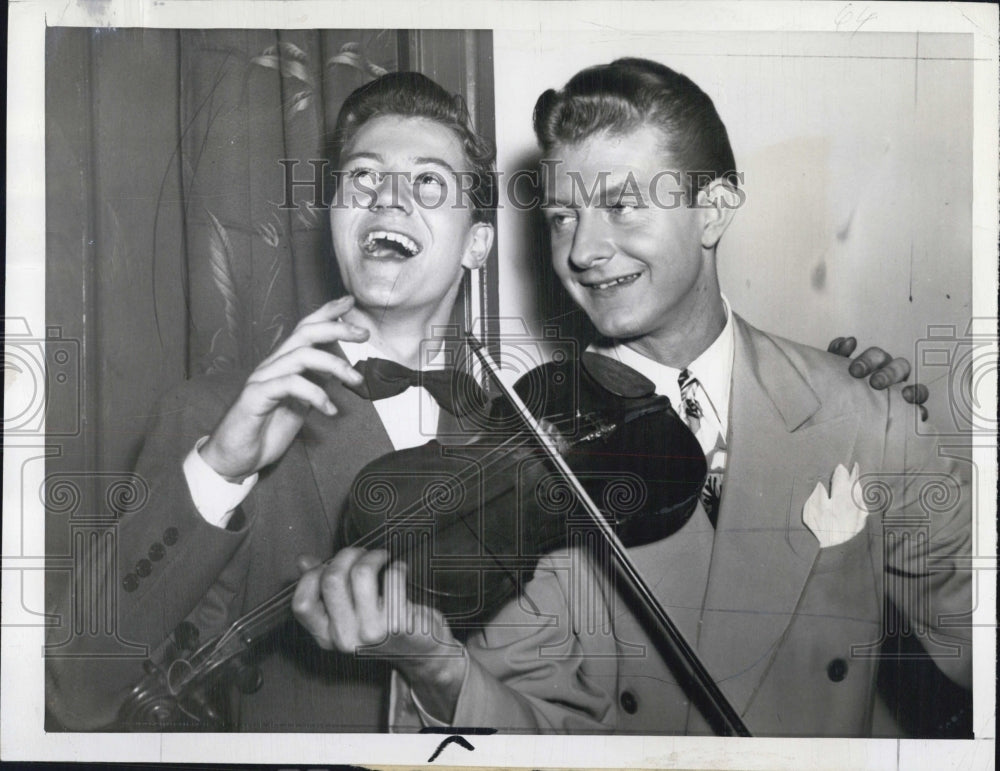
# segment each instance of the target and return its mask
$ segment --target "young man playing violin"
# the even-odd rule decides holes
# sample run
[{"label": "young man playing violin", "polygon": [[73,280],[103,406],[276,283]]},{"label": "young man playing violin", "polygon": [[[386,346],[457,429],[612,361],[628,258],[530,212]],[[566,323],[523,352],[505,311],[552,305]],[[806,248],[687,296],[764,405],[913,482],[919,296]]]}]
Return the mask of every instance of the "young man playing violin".
[{"label": "young man playing violin", "polygon": [[[758,331],[734,312],[720,292],[715,251],[740,201],[728,135],[709,98],[688,78],[652,61],[627,59],[576,74],[562,91],[542,94],[535,108],[535,127],[547,164],[545,211],[556,274],[604,339],[593,349],[640,372],[669,397],[705,452],[709,473],[697,510],[676,534],[629,550],[629,556],[747,728],[755,735],[871,736],[878,650],[888,601],[906,617],[943,673],[965,688],[971,687],[970,627],[960,619],[971,610],[970,574],[959,567],[971,548],[968,470],[941,456],[927,432],[915,433],[913,408],[894,390],[878,392],[850,379],[841,362],[829,354]],[[504,731],[708,734],[713,732],[623,594],[588,552],[566,549],[543,558],[518,597],[460,646],[436,611],[404,601],[390,604],[380,597],[405,597],[405,575],[383,553],[349,549],[301,578],[294,611],[323,647],[348,651],[371,643],[400,656],[392,723],[402,729],[423,725],[488,726]],[[896,536],[916,521],[923,528],[920,542]],[[581,188],[589,190],[605,176],[598,200],[581,201]]]},{"label": "young man playing violin", "polygon": [[[147,645],[157,666],[168,666],[167,647],[190,649],[206,642],[299,577],[297,558],[304,553],[333,554],[340,531],[340,511],[355,475],[367,462],[386,453],[426,442],[451,415],[426,389],[401,387],[373,402],[362,372],[386,371],[372,365],[376,358],[419,369],[444,365],[426,357],[434,349],[432,329],[449,324],[465,271],[481,266],[493,244],[492,213],[474,202],[488,199],[477,187],[487,181],[494,157],[492,144],[474,132],[465,108],[451,94],[421,74],[390,74],[355,91],[344,104],[337,122],[339,187],[329,213],[336,260],[347,294],[304,317],[288,338],[252,372],[190,381],[161,402],[136,469],[149,484],[149,506],[122,521],[118,534],[118,573],[105,575],[100,589],[106,598],[118,597],[120,638]],[[233,679],[249,679],[249,693],[234,692],[221,727],[252,731],[371,731],[385,728],[388,667],[377,661],[324,652],[290,618],[251,670]],[[67,728],[90,729],[111,725],[130,688],[143,678],[143,660],[51,659],[48,708]],[[178,729],[145,716],[143,730]],[[76,652],[88,654],[84,639]]]},{"label": "young man playing violin", "polygon": [[[149,485],[149,504],[121,521],[117,541],[118,570],[98,571],[100,597],[117,610],[120,639],[148,646],[151,665],[163,669],[219,635],[240,617],[262,618],[259,607],[298,578],[303,554],[330,555],[340,546],[341,510],[357,471],[377,456],[427,442],[437,426],[451,422],[450,405],[438,403],[427,388],[396,387],[395,393],[373,393],[370,378],[388,370],[371,361],[380,358],[418,370],[438,365],[421,354],[433,349],[433,328],[449,324],[464,272],[482,265],[490,250],[494,233],[479,185],[491,171],[493,146],[474,132],[466,112],[450,94],[420,74],[389,74],[351,94],[338,117],[337,191],[330,212],[333,246],[346,294],[305,317],[286,340],[251,372],[193,380],[162,400],[136,469]],[[386,725],[388,666],[374,658],[353,656],[356,640],[345,623],[340,654],[321,651],[294,621],[258,644],[253,662],[226,678],[242,688],[223,688],[226,705],[214,707],[220,719],[200,727],[254,731],[380,730]],[[78,638],[72,652],[82,657],[49,660],[47,701],[50,711],[67,729],[113,728],[131,688],[144,678],[143,658],[100,657],[88,638]],[[189,729],[183,715],[157,715],[152,708],[133,717],[130,727],[151,730]],[[383,552],[342,551],[332,564],[376,574]],[[414,657],[396,662],[398,670],[419,685],[429,660]]]}]

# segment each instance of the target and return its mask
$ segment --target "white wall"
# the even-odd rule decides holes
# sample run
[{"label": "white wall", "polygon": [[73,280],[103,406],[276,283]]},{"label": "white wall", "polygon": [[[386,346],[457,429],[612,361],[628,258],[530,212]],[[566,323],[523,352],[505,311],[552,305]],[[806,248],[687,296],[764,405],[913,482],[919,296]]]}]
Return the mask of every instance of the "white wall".
[{"label": "white wall", "polygon": [[[734,308],[761,328],[821,347],[838,334],[855,334],[863,346],[875,343],[916,363],[915,345],[930,324],[952,324],[964,331],[971,314],[972,36],[899,33],[623,33],[613,29],[560,35],[496,31],[494,41],[498,166],[505,175],[525,166],[536,152],[530,119],[536,97],[547,87],[560,88],[578,69],[626,55],[650,57],[692,77],[713,99],[729,131],[739,170],[744,171],[747,201],[724,238],[719,253],[721,280]],[[525,318],[536,333],[551,310],[540,275],[547,258],[534,217],[507,204],[499,213],[500,304],[503,315]],[[931,415],[947,413],[947,383],[932,384]]]}]

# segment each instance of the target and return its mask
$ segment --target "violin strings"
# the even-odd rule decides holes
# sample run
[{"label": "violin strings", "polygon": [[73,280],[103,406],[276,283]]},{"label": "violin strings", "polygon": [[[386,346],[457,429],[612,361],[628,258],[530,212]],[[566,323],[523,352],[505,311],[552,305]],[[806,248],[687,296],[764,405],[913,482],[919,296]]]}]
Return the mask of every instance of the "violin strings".
[{"label": "violin strings", "polygon": [[[533,438],[521,432],[504,440],[484,456],[487,460],[465,473],[461,472],[449,479],[447,493],[468,481],[475,475],[479,468],[490,469],[493,464],[493,456],[507,457],[510,451],[530,443]],[[270,599],[234,623],[229,630],[234,633],[244,628],[248,624],[268,616],[275,610],[284,611],[284,603],[294,595],[295,583],[279,592]],[[403,509],[392,524],[386,523],[355,542],[353,546],[367,548],[385,536],[383,530],[405,524],[406,519],[424,508],[422,501],[415,501],[409,509]],[[562,413],[551,417],[555,419],[549,421],[557,428],[571,424],[573,420],[587,419],[582,416],[566,416]],[[497,555],[491,554],[496,562]]]},{"label": "violin strings", "polygon": [[[293,596],[296,584],[292,584],[278,592],[269,599],[232,624],[216,643],[215,651],[221,649],[223,645],[252,624],[257,624],[262,621],[267,622],[287,612],[287,605]],[[486,454],[487,462],[479,464],[485,469],[490,468],[493,462],[491,456],[508,455],[510,450],[520,448],[511,446],[519,442],[521,447],[532,439],[520,433],[505,440]],[[382,531],[390,527],[387,522],[354,544],[365,549],[385,536]],[[414,502],[410,510],[401,512],[398,519],[392,526],[397,527],[423,508],[422,502]],[[550,421],[555,428],[568,424],[574,419],[585,419],[581,416],[564,417],[563,413],[555,416]],[[504,569],[516,584],[516,577],[500,563],[499,557],[483,544],[485,550],[495,564]],[[461,473],[451,479],[447,491],[449,492],[468,481]],[[193,671],[203,670],[213,665],[214,660],[211,653],[202,663],[195,667]],[[463,518],[463,524],[472,532],[471,526]],[[473,476],[475,469],[468,471],[467,476]]]},{"label": "violin strings", "polygon": [[[192,673],[210,667],[214,660],[212,655],[226,643],[249,626],[264,621],[265,626],[288,611],[288,604],[294,595],[297,582],[284,588],[263,603],[235,621],[215,642],[214,649],[203,661],[192,669]],[[531,443],[535,438],[522,431],[501,442],[484,455],[485,462],[481,461],[467,472],[461,472],[451,477],[444,492],[450,493],[470,480],[481,469],[490,469],[495,461],[509,456],[511,452]],[[414,501],[409,508],[402,510],[392,524],[384,523],[354,543],[355,547],[368,548],[386,536],[382,531],[405,524],[406,520],[425,508],[423,501]],[[581,420],[591,427],[595,426],[588,415],[559,413],[545,419],[557,429]],[[498,555],[482,544],[488,555],[516,584],[516,577],[512,575],[510,569],[503,566]],[[464,525],[474,534],[469,523],[462,519]],[[483,481],[491,478],[484,475]],[[332,558],[324,563],[328,565]]]}]

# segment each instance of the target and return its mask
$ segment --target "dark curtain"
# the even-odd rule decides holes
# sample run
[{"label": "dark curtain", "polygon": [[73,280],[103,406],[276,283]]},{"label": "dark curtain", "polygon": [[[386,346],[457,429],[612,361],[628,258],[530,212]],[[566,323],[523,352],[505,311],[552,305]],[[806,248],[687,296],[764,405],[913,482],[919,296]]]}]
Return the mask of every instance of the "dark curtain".
[{"label": "dark curtain", "polygon": [[[59,436],[46,465],[46,551],[50,558],[47,593],[63,592],[76,549],[96,531],[110,532],[118,515],[142,506],[142,484],[129,475],[156,399],[188,376],[254,366],[311,310],[340,293],[325,216],[310,184],[295,186],[292,206],[286,199],[285,168],[291,168],[296,180],[312,180],[321,167],[339,107],[353,89],[389,69],[420,70],[465,97],[481,132],[493,136],[492,50],[489,31],[309,30],[192,30],[49,28],[46,41],[46,332],[79,348],[78,388],[49,388],[47,425],[75,427]],[[495,305],[495,252],[479,286],[470,288],[460,313],[485,312]]]}]

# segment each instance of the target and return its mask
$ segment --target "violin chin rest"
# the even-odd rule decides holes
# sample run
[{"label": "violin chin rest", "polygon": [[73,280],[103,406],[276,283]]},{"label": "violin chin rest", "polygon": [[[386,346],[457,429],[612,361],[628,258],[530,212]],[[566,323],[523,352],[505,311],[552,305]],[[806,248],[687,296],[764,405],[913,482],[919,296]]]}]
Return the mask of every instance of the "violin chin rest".
[{"label": "violin chin rest", "polygon": [[655,384],[639,372],[615,359],[596,353],[588,351],[581,354],[581,362],[585,370],[595,382],[614,395],[625,398],[642,398],[652,396],[655,392]]}]

